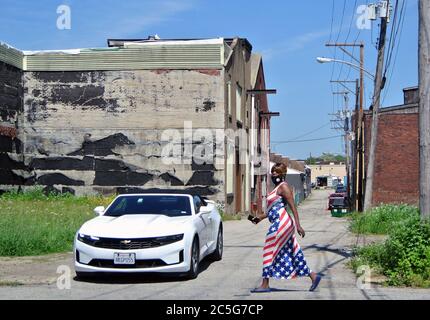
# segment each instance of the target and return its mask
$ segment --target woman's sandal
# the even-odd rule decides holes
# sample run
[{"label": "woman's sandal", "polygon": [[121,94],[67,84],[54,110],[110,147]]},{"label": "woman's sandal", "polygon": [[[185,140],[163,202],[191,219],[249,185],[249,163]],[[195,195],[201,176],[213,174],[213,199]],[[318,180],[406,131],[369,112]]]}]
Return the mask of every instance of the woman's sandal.
[{"label": "woman's sandal", "polygon": [[311,286],[309,290],[310,291],[312,292],[313,291],[317,288],[321,280],[321,276],[319,275],[317,275],[315,281],[313,281]]}]

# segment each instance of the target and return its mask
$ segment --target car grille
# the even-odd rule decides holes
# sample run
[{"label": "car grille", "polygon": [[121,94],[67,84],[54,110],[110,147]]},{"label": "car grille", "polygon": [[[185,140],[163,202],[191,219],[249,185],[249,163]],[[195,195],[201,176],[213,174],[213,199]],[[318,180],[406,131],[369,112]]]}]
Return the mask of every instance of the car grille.
[{"label": "car grille", "polygon": [[102,248],[120,250],[134,250],[143,249],[154,248],[174,243],[183,239],[183,233],[182,235],[178,235],[162,237],[131,239],[102,238],[100,238],[97,240],[86,238],[80,240],[87,244],[95,247]]},{"label": "car grille", "polygon": [[133,265],[122,265],[114,264],[113,260],[94,259],[93,258],[88,265],[95,267],[104,268],[119,268],[123,269],[128,268],[128,269],[139,268],[150,268],[166,266],[167,265],[164,261],[159,259],[145,260],[136,260],[136,263]]}]

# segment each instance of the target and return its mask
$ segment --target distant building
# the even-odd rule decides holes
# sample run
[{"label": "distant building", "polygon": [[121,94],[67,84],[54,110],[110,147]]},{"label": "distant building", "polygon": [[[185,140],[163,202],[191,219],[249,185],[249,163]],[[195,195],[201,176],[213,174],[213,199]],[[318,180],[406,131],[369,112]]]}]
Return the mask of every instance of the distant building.
[{"label": "distant building", "polygon": [[[311,181],[318,186],[318,177],[326,177],[326,181],[322,186],[332,187],[332,183],[330,182],[334,179],[340,179],[344,184],[346,181],[347,172],[346,169],[346,164],[342,162],[323,162],[316,164],[308,165],[311,170]],[[322,180],[324,179],[319,179]]]}]

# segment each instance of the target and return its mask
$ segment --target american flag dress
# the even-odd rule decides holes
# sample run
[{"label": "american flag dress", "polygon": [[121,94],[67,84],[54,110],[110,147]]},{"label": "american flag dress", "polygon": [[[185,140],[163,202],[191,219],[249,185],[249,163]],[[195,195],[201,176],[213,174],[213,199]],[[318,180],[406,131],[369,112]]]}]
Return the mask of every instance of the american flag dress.
[{"label": "american flag dress", "polygon": [[295,225],[293,220],[287,212],[282,196],[277,194],[278,189],[285,181],[276,187],[267,197],[267,217],[271,225],[266,236],[263,258],[263,278],[290,279],[300,276],[310,276],[311,271],[307,264],[304,256],[295,236]]}]

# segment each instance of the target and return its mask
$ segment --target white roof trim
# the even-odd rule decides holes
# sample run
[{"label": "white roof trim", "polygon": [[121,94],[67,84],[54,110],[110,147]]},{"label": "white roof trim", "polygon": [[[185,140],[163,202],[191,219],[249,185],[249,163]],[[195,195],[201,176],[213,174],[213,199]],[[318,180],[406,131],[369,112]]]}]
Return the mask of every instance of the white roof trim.
[{"label": "white roof trim", "polygon": [[81,53],[81,49],[67,49],[65,50],[43,50],[27,51],[29,50],[22,51],[24,55],[28,56],[33,55],[52,54],[67,54],[76,55]]},{"label": "white roof trim", "polygon": [[168,45],[187,45],[212,44],[216,44],[220,45],[224,43],[224,39],[222,38],[213,38],[215,39],[195,40],[186,40],[168,41],[156,40],[152,41],[138,42],[124,42],[124,48],[128,48],[146,46]]}]

